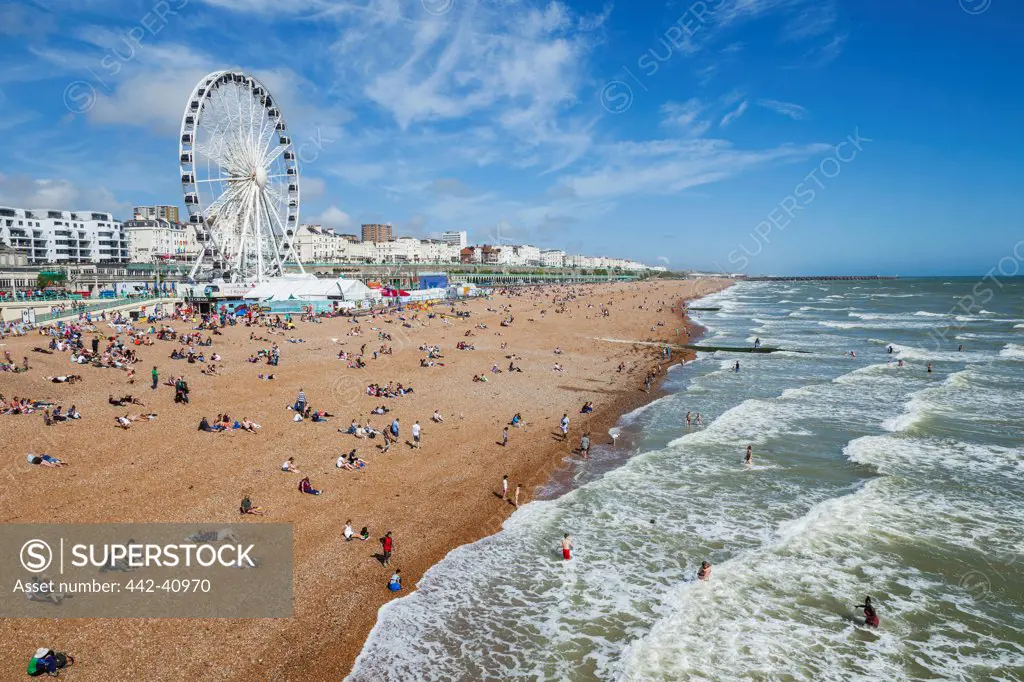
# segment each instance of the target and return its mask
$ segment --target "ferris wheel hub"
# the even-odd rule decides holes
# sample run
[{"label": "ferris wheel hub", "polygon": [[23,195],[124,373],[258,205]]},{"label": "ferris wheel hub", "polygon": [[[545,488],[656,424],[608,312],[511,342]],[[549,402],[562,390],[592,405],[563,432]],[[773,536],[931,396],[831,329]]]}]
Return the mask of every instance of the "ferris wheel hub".
[{"label": "ferris wheel hub", "polygon": [[261,190],[267,186],[268,174],[267,169],[263,166],[256,168],[254,175],[254,179],[256,183]]}]

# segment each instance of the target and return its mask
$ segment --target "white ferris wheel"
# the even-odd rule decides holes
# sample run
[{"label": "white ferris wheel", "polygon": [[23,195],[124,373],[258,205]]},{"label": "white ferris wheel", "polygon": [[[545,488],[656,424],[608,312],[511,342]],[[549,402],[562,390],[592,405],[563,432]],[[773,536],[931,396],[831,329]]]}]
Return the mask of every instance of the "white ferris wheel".
[{"label": "white ferris wheel", "polygon": [[189,97],[182,119],[179,152],[181,179],[185,204],[202,250],[190,275],[194,278],[200,267],[231,281],[249,283],[283,274],[284,264],[290,259],[303,271],[293,244],[298,225],[300,196],[297,158],[287,126],[277,103],[259,79],[239,71],[216,71],[202,78]]}]

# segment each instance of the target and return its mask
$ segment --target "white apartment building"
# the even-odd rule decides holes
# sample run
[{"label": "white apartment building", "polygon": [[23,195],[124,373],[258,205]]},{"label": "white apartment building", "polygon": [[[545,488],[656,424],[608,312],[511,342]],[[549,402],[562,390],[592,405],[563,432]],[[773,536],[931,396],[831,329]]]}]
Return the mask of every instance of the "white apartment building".
[{"label": "white apartment building", "polygon": [[195,227],[160,219],[143,219],[137,218],[124,222],[123,227],[129,246],[129,255],[131,262],[149,262],[155,257],[174,259],[185,261],[193,260],[198,256],[200,249],[196,236]]},{"label": "white apartment building", "polygon": [[460,250],[468,246],[468,235],[467,231],[447,231],[441,234],[441,241],[452,246],[456,247]]},{"label": "white apartment building", "polygon": [[[440,240],[422,240],[420,244],[419,262],[430,263],[459,263],[461,246]],[[462,231],[463,239],[466,233]]]},{"label": "white apartment building", "polygon": [[544,267],[554,267],[559,268],[564,267],[566,258],[566,253],[561,250],[553,249],[541,251],[541,265]]},{"label": "white apartment building", "polygon": [[122,223],[108,213],[85,211],[61,211],[45,209],[27,209],[0,207],[0,241],[25,254],[30,264],[63,263],[121,263],[129,261],[129,250]]},{"label": "white apartment building", "polygon": [[297,232],[294,244],[300,261],[304,263],[365,263],[374,261],[376,253],[374,242],[359,242],[355,235],[337,233],[331,228],[325,228],[320,225],[301,225]]}]

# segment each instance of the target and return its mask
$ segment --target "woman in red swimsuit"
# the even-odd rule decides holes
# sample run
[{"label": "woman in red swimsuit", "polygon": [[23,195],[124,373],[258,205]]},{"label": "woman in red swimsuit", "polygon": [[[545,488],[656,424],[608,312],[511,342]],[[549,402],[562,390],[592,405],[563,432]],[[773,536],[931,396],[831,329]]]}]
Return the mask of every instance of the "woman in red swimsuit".
[{"label": "woman in red swimsuit", "polygon": [[864,610],[865,622],[866,625],[872,627],[879,627],[879,618],[872,604],[871,596],[866,596],[864,604],[857,605],[856,608],[861,608]]}]

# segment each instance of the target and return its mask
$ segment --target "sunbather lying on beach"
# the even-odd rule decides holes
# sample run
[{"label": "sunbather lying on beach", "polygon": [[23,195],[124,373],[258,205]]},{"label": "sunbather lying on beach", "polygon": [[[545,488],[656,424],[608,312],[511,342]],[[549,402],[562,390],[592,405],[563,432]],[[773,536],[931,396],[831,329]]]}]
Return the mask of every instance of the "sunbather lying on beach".
[{"label": "sunbather lying on beach", "polygon": [[47,467],[56,467],[69,466],[69,464],[58,458],[56,458],[46,454],[36,455],[30,453],[27,456],[27,460],[30,464],[41,465]]},{"label": "sunbather lying on beach", "polygon": [[44,378],[54,383],[71,383],[73,384],[82,380],[82,376],[72,374],[70,375],[46,377]]}]

